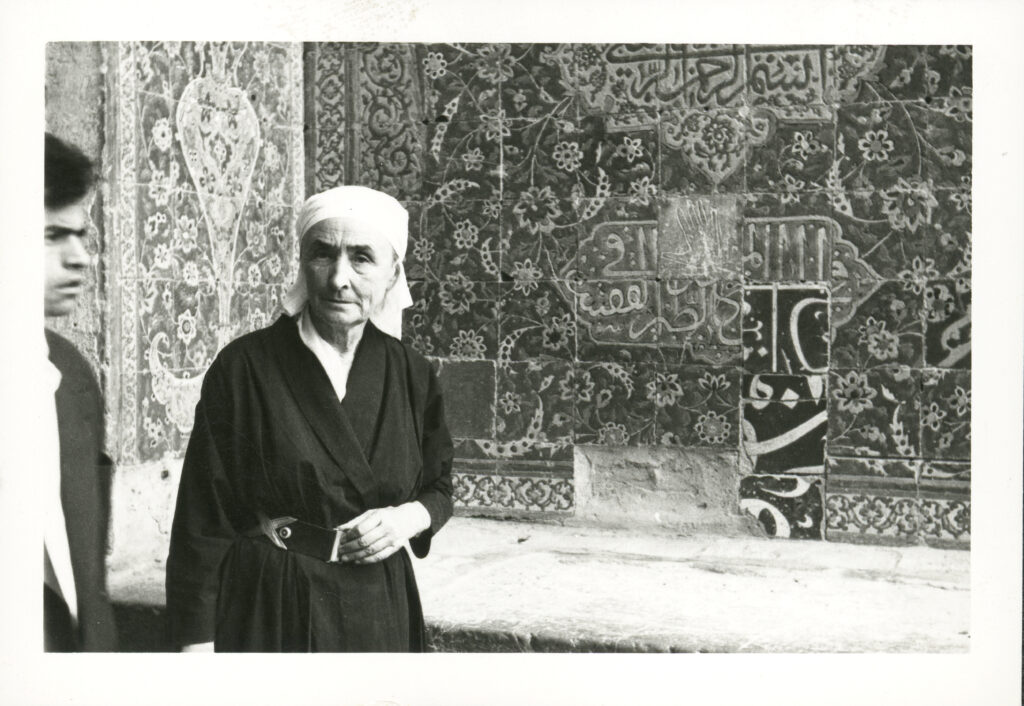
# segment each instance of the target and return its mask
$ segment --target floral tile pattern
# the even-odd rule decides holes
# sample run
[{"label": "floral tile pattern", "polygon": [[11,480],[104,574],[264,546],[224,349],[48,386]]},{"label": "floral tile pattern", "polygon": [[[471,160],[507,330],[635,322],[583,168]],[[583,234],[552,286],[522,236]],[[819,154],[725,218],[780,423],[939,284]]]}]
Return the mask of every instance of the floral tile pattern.
[{"label": "floral tile pattern", "polygon": [[294,234],[294,210],[303,195],[302,118],[302,48],[245,42],[179,43],[119,43],[110,58],[112,116],[106,138],[116,149],[117,174],[110,187],[111,206],[109,252],[104,261],[113,298],[108,327],[118,338],[107,342],[117,371],[107,398],[119,400],[111,415],[112,452],[120,467],[182,453],[190,432],[203,374],[215,354],[231,339],[270,323],[278,314],[280,292],[294,280],[297,249]]},{"label": "floral tile pattern", "polygon": [[574,407],[575,379],[572,365],[567,362],[547,362],[531,361],[524,363],[512,363],[499,369],[497,391],[497,425],[494,445],[481,445],[489,457],[512,459],[567,459],[571,462],[573,451]]},{"label": "floral tile pattern", "polygon": [[839,367],[866,368],[895,363],[917,367],[922,366],[923,336],[921,289],[916,282],[890,282],[881,282],[875,291],[859,305],[850,320],[833,326],[831,348],[832,364]]},{"label": "floral tile pattern", "polygon": [[970,459],[971,439],[971,375],[969,370],[925,370],[922,377],[921,418],[921,436],[922,456],[929,459]]},{"label": "floral tile pattern", "polygon": [[865,370],[830,370],[829,388],[830,392],[828,449],[831,454],[864,457],[916,457],[920,455],[921,375],[919,371],[900,366]]},{"label": "floral tile pattern", "polygon": [[460,273],[448,275],[440,282],[411,281],[410,288],[414,302],[413,306],[405,310],[403,318],[403,338],[423,355],[472,360],[477,359],[495,360],[497,355],[498,293],[497,282],[473,282]]},{"label": "floral tile pattern", "polygon": [[734,368],[723,368],[691,365],[675,367],[647,366],[642,377],[647,399],[654,403],[656,412],[656,438],[659,445],[694,447],[719,447],[734,448],[738,437],[736,413],[739,399],[739,371]]},{"label": "floral tile pattern", "polygon": [[653,444],[655,434],[655,403],[648,397],[638,365],[606,362],[586,365],[577,365],[574,370],[573,386],[576,391],[575,414],[575,443],[593,443],[612,446],[629,446]]},{"label": "floral tile pattern", "polygon": [[886,544],[907,544],[915,542],[920,534],[922,523],[921,505],[918,498],[917,478],[920,473],[920,461],[895,459],[871,459],[831,457],[828,464],[826,487],[826,538],[836,540]]},{"label": "floral tile pattern", "polygon": [[971,334],[971,280],[965,276],[954,280],[943,280],[931,281],[924,287],[922,315],[924,320],[925,365],[940,367],[970,368]]},{"label": "floral tile pattern", "polygon": [[416,304],[405,313],[405,339],[439,368],[456,440],[456,498],[461,512],[507,516],[570,515],[574,510],[573,445],[705,447],[735,457],[743,475],[738,504],[775,536],[967,546],[970,539],[973,56],[968,46],[776,46],[717,44],[509,44],[135,42],[118,44],[106,57],[109,84],[105,143],[114,147],[101,276],[113,298],[101,315],[113,373],[108,381],[113,454],[122,466],[182,454],[204,370],[229,339],[272,322],[297,269],[294,216],[306,192],[363,183],[399,197],[411,215],[406,267]]},{"label": "floral tile pattern", "polygon": [[740,482],[740,509],[757,519],[767,534],[773,537],[800,539],[822,539],[823,518],[822,481],[821,477],[789,475],[756,475],[742,478]]},{"label": "floral tile pattern", "polygon": [[530,279],[513,283],[500,283],[501,304],[499,360],[503,365],[510,360],[520,361],[547,358],[555,358],[571,361],[576,358],[576,325],[575,302],[566,286],[550,282]]}]

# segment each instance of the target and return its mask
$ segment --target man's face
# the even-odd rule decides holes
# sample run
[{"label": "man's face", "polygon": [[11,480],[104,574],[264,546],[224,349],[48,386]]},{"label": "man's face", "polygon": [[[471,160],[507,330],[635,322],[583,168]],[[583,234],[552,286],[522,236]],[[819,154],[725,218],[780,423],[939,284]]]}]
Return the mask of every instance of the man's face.
[{"label": "man's face", "polygon": [[82,290],[85,279],[85,271],[90,259],[83,242],[87,225],[87,214],[84,200],[70,205],[54,209],[45,209],[45,289],[44,310],[46,316],[63,316],[69,313]]},{"label": "man's face", "polygon": [[331,218],[314,225],[308,234],[301,256],[301,263],[307,282],[310,313],[315,324],[337,331],[342,331],[365,322],[377,309],[397,277],[397,262],[392,248],[384,236],[369,228],[360,228],[343,219]]}]

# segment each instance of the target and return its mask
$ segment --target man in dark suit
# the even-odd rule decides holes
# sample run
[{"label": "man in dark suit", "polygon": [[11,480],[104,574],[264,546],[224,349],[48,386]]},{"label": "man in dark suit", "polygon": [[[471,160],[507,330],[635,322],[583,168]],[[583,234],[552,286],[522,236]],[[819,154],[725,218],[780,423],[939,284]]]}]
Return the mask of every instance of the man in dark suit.
[{"label": "man in dark suit", "polygon": [[[110,512],[110,462],[104,453],[103,400],[91,366],[70,342],[50,330],[45,330],[49,361],[46,394],[53,393],[54,414],[44,420],[46,439],[40,455],[40,477],[47,491],[44,539],[44,615],[46,651],[113,651],[116,645],[116,633],[105,580],[106,539]],[[45,316],[67,316],[83,288],[89,257],[83,245],[88,223],[87,200],[95,181],[92,163],[80,150],[47,133],[45,137]]]}]

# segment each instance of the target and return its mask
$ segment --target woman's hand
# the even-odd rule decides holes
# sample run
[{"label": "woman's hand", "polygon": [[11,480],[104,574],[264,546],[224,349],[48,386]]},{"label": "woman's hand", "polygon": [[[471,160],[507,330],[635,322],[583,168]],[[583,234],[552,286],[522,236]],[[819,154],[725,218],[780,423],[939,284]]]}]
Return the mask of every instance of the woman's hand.
[{"label": "woman's hand", "polygon": [[190,644],[182,646],[181,651],[184,652],[214,652],[214,641],[209,641],[211,642]]},{"label": "woman's hand", "polygon": [[378,508],[370,510],[337,528],[342,531],[336,556],[338,562],[363,565],[383,561],[401,548],[407,540],[430,527],[430,516],[425,507],[419,502],[412,502],[393,507]]}]

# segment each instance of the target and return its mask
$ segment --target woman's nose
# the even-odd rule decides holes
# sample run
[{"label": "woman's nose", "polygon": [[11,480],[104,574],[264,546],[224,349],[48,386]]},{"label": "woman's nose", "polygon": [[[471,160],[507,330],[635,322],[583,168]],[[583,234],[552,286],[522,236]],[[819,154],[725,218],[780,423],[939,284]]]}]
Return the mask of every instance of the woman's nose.
[{"label": "woman's nose", "polygon": [[68,235],[64,240],[62,256],[64,266],[70,269],[79,269],[84,268],[90,263],[90,256],[85,247],[82,238],[77,235]]},{"label": "woman's nose", "polygon": [[336,260],[330,276],[330,284],[335,289],[342,289],[350,285],[352,270],[347,257],[342,256]]}]

